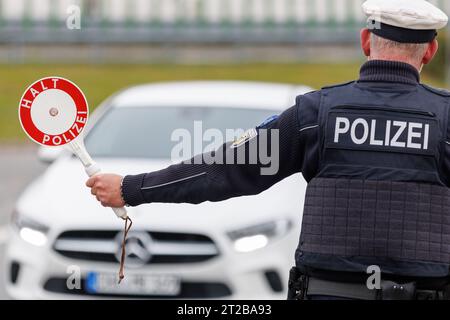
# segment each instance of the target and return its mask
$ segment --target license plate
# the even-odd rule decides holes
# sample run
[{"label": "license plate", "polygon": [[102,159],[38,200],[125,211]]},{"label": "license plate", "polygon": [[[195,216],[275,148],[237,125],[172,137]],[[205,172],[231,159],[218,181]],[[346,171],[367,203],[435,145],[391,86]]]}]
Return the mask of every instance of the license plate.
[{"label": "license plate", "polygon": [[144,295],[167,296],[178,296],[181,290],[181,282],[179,278],[174,276],[158,275],[126,275],[123,281],[118,285],[118,274],[105,274],[92,272],[87,274],[86,283],[86,292],[93,294],[109,294],[132,295]]}]

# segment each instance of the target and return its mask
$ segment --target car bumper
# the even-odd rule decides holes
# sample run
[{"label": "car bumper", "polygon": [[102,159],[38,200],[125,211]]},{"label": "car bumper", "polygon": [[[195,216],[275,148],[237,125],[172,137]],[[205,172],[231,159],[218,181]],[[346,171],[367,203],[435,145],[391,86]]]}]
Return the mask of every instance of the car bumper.
[{"label": "car bumper", "polygon": [[[150,265],[137,269],[126,268],[126,276],[140,275],[175,275],[181,279],[182,287],[187,288],[185,294],[174,298],[203,299],[229,299],[233,300],[250,299],[285,299],[287,290],[286,286],[289,268],[293,264],[292,245],[297,237],[293,231],[290,234],[272,243],[267,247],[250,253],[240,254],[233,251],[222,252],[220,256],[202,263]],[[105,273],[109,274],[118,272],[118,264],[74,260],[64,257],[53,251],[49,245],[42,247],[36,247],[22,240],[18,234],[12,228],[6,254],[4,273],[7,293],[14,299],[70,299],[139,298],[139,296],[117,295],[98,296],[90,294],[83,289],[83,281],[89,272]],[[82,290],[69,290],[66,284],[69,277],[81,277]],[[147,296],[142,298],[163,298]],[[73,270],[80,270],[79,274]]]}]

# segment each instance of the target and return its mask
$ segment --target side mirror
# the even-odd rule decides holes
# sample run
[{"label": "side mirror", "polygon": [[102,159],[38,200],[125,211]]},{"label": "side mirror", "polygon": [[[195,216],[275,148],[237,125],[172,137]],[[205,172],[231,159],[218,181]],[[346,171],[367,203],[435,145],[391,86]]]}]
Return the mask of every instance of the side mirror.
[{"label": "side mirror", "polygon": [[40,146],[38,150],[38,157],[40,161],[46,164],[50,164],[53,162],[58,158],[65,152],[65,148],[63,147],[50,147]]}]

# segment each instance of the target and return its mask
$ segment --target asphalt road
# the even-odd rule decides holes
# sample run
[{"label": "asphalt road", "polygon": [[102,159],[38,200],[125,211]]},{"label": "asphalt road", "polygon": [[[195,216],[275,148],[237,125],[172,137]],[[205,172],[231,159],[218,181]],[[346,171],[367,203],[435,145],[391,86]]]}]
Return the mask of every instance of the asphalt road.
[{"label": "asphalt road", "polygon": [[[45,169],[45,165],[38,160],[36,153],[37,147],[28,145],[24,146],[14,146],[0,145],[0,266],[3,266],[3,258],[5,247],[5,243],[7,240],[7,235],[5,227],[9,220],[14,207],[15,201],[30,181],[37,177]],[[4,290],[4,286],[2,282],[3,274],[0,278],[0,299],[6,299],[8,298]]]}]

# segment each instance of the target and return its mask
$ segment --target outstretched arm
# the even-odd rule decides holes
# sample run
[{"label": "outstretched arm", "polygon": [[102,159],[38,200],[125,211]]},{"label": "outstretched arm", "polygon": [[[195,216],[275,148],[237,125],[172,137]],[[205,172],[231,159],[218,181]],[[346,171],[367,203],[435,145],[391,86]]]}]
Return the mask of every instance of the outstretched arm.
[{"label": "outstretched arm", "polygon": [[208,201],[216,202],[235,197],[259,194],[290,175],[302,171],[304,161],[308,156],[305,150],[310,144],[299,120],[299,98],[297,105],[287,110],[277,118],[250,131],[241,139],[233,143],[227,143],[214,152],[200,155],[186,162],[171,166],[163,170],[155,172],[123,177],[112,175],[101,175],[90,179],[87,183],[88,187],[92,188],[92,192],[103,205],[115,207],[125,204],[136,206],[146,203],[189,203],[196,204]]}]

